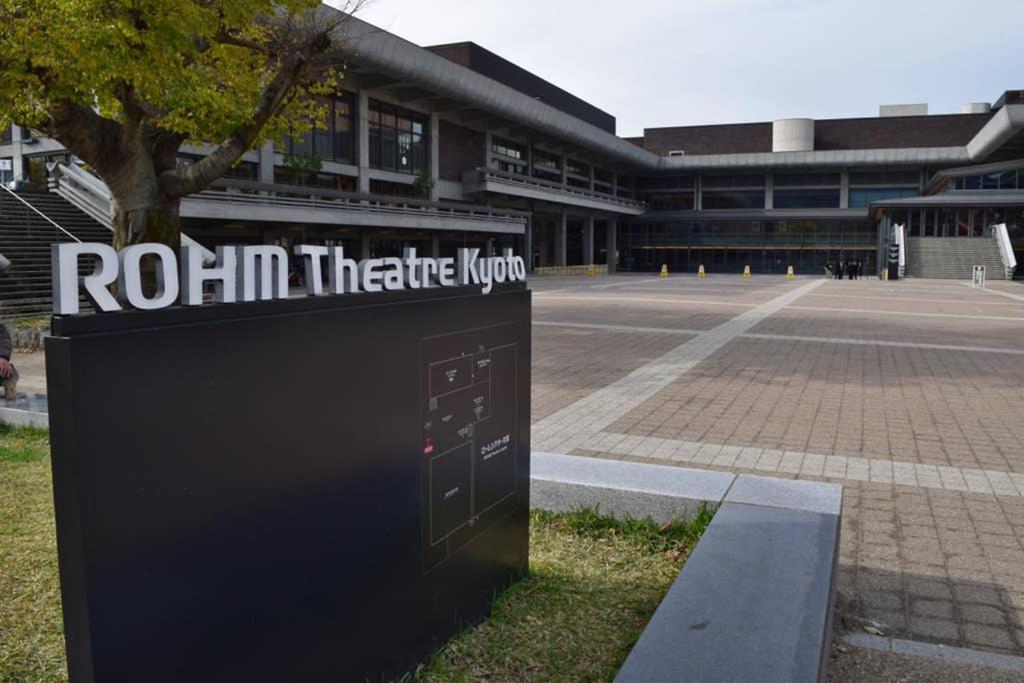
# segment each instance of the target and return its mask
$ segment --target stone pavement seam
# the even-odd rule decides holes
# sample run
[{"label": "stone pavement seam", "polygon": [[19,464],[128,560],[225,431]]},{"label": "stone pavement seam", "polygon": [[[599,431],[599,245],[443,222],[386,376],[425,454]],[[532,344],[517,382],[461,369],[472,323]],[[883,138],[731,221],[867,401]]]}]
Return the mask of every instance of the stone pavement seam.
[{"label": "stone pavement seam", "polygon": [[[614,446],[606,452],[698,465],[710,465],[722,467],[743,467],[771,473],[803,475],[923,488],[1024,497],[1024,474],[836,455],[830,455],[760,448],[741,447],[666,439],[622,435],[624,440],[628,439],[629,448],[625,450]],[[618,435],[607,432],[570,438],[563,442],[564,450],[583,449],[590,450],[593,445],[614,440]],[[742,463],[738,459],[747,453]]]}]

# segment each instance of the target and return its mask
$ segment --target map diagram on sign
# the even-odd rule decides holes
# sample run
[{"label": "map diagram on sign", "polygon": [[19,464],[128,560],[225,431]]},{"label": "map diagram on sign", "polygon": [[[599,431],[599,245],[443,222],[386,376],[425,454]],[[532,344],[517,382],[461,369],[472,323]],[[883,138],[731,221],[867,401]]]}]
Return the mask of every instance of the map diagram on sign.
[{"label": "map diagram on sign", "polygon": [[422,519],[425,573],[433,569],[475,536],[515,508],[516,476],[516,435],[518,396],[518,344],[507,341],[515,338],[513,325],[499,325],[423,339],[420,344],[423,390],[422,425],[423,501]]}]

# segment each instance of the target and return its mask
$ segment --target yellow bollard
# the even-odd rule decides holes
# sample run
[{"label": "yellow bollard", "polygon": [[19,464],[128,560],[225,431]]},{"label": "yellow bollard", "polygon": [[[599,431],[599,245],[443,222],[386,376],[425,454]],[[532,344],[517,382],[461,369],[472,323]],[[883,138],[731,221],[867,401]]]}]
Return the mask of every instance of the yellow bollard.
[{"label": "yellow bollard", "polygon": [[750,279],[751,277],[751,269],[750,265],[745,265],[744,271],[743,274],[743,279]]},{"label": "yellow bollard", "polygon": [[663,265],[660,272],[660,277],[668,277],[669,275],[667,264],[663,264]]},{"label": "yellow bollard", "polygon": [[590,264],[587,269],[586,273],[587,277],[595,277],[596,273],[595,270],[595,266],[592,264]]},{"label": "yellow bollard", "polygon": [[786,279],[790,280],[795,278],[794,269],[792,265],[790,265],[787,270]]},{"label": "yellow bollard", "polygon": [[701,264],[700,266],[699,264],[698,277],[701,278],[705,278],[706,276],[705,268],[703,264]]}]

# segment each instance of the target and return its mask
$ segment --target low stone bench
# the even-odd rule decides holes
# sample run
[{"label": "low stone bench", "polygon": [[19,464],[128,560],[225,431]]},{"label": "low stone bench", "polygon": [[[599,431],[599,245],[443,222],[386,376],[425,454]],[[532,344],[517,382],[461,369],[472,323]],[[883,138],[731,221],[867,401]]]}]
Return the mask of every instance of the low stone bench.
[{"label": "low stone bench", "polygon": [[532,460],[531,506],[560,511],[587,506],[614,515],[647,516],[657,521],[684,516],[703,503],[719,509],[622,667],[615,681],[824,681],[830,656],[842,490],[839,485],[550,454],[535,453]]}]

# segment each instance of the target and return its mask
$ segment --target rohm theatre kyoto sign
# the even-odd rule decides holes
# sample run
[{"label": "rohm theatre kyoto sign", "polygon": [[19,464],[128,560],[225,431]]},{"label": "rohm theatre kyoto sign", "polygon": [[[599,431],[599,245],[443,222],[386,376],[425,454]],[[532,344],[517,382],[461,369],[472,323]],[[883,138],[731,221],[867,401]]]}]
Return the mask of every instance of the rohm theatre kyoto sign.
[{"label": "rohm theatre kyoto sign", "polygon": [[[51,245],[53,300],[53,312],[58,315],[78,314],[80,289],[99,313],[133,308],[143,310],[161,309],[180,303],[189,306],[203,305],[204,284],[212,282],[215,302],[228,303],[288,298],[288,253],[283,247],[270,245],[256,246],[216,247],[216,264],[207,267],[200,247],[182,245],[179,259],[169,246],[151,243],[128,246],[117,253],[112,247],[98,243],[69,243]],[[298,245],[293,252],[303,260],[307,295],[316,296],[458,286],[479,286],[485,295],[497,284],[526,281],[525,261],[508,249],[502,256],[482,257],[478,248],[460,248],[456,258],[419,257],[415,248],[407,248],[402,256],[359,260],[346,258],[343,246]],[[155,263],[156,291],[145,293],[142,280],[142,259],[150,259]],[[80,273],[79,262],[81,256],[94,257],[91,272]],[[116,297],[107,288],[117,282]]]}]

